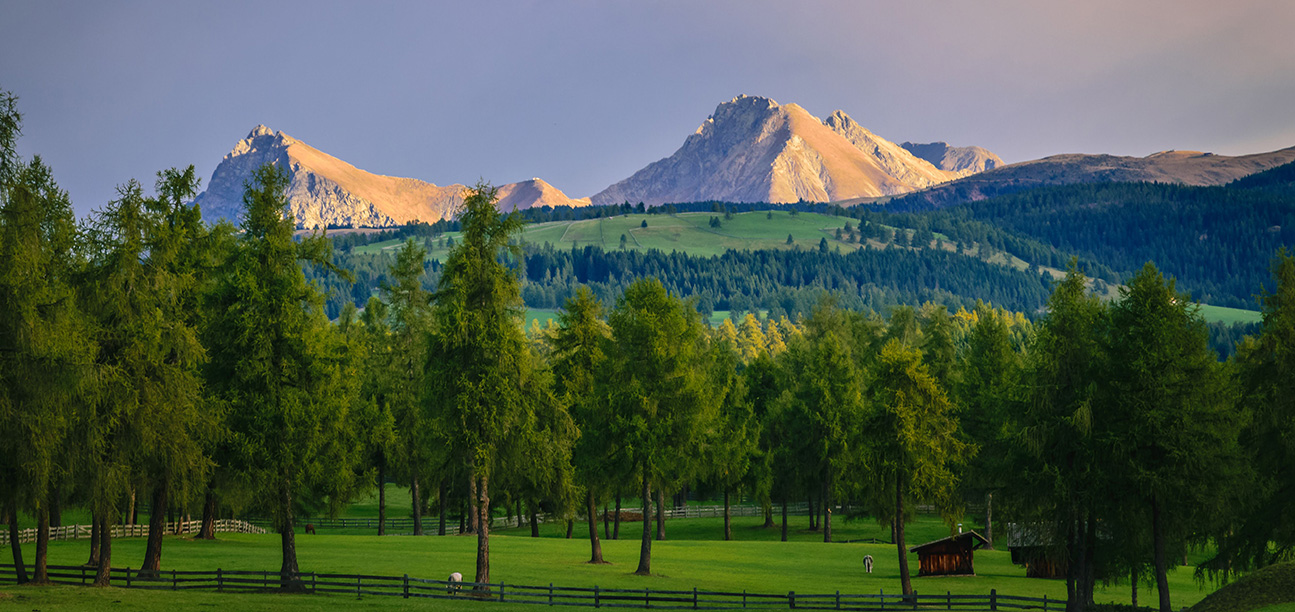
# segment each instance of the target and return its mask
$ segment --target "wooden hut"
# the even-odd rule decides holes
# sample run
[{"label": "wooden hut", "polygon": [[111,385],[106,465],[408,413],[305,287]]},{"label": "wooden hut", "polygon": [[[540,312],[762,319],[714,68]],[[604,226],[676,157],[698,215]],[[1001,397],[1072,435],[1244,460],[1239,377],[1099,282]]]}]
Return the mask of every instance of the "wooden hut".
[{"label": "wooden hut", "polygon": [[1053,539],[1042,524],[1024,524],[1008,523],[1007,528],[1007,543],[1012,562],[1017,565],[1025,566],[1027,578],[1063,578],[1067,571],[1068,563],[1057,546],[1053,545]]},{"label": "wooden hut", "polygon": [[977,533],[969,531],[910,548],[910,552],[916,552],[919,556],[920,568],[918,576],[961,575],[974,575],[973,554],[974,549],[985,545],[988,541]]}]

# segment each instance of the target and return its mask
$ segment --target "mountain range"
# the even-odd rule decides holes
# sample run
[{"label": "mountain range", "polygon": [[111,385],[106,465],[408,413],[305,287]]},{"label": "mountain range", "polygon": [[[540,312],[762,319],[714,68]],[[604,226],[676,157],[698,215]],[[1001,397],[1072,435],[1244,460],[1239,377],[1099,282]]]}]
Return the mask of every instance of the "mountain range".
[{"label": "mountain range", "polygon": [[[572,198],[540,178],[499,186],[499,205],[502,210],[566,206],[572,207],[642,202],[647,205],[704,201],[784,203],[802,201],[850,204],[902,197],[900,208],[926,208],[988,197],[1040,185],[1124,181],[1210,185],[1221,184],[1295,160],[1295,148],[1238,157],[1188,151],[1168,151],[1144,157],[1068,154],[1008,165],[984,147],[954,147],[942,142],[897,144],[874,134],[839,109],[821,120],[796,104],[780,104],[770,98],[742,95],[720,104],[674,154],[651,164],[588,198]],[[259,165],[273,162],[288,170],[290,181],[286,199],[299,227],[391,227],[419,221],[431,222],[451,216],[467,188],[459,183],[441,186],[426,181],[370,173],[261,124],[226,155],[197,199],[206,218],[238,218],[244,182]]]}]

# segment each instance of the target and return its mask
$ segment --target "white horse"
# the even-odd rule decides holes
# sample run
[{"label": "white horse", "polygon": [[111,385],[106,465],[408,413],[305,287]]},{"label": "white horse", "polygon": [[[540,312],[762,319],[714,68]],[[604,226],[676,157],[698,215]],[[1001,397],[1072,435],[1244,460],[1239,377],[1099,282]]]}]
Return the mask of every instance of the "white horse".
[{"label": "white horse", "polygon": [[874,561],[872,555],[866,555],[863,559],[865,569],[867,573],[872,573]]},{"label": "white horse", "polygon": [[462,580],[462,574],[458,572],[450,574],[448,581],[450,583],[447,587],[447,593],[454,594],[460,591]]}]

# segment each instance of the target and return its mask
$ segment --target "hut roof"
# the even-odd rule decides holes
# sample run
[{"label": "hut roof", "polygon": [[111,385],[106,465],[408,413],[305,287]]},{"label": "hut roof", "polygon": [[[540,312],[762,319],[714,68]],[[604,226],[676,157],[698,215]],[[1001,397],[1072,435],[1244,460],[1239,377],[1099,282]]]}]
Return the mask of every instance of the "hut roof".
[{"label": "hut roof", "polygon": [[966,539],[971,539],[970,546],[974,549],[978,545],[982,546],[988,543],[988,540],[974,531],[967,531],[962,533],[926,543],[916,546],[910,548],[910,552],[919,552],[938,545],[950,542],[955,542]]}]

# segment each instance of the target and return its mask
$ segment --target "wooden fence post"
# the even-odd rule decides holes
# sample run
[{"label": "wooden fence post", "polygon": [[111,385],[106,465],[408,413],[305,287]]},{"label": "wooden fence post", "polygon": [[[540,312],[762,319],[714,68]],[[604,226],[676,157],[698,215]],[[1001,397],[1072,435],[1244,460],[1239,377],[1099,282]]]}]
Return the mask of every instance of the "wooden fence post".
[{"label": "wooden fence post", "polygon": [[173,581],[173,590],[176,590],[178,587],[177,573],[175,569],[173,569],[172,571],[173,577],[172,575]]},{"label": "wooden fence post", "polygon": [[991,612],[997,612],[997,600],[996,589],[991,589],[990,596],[990,608]]},{"label": "wooden fence post", "polygon": [[836,591],[835,600],[835,606],[838,610],[841,608],[840,591],[838,590]]},{"label": "wooden fence post", "polygon": [[594,601],[595,599],[594,605],[596,608],[600,607],[599,591],[599,587],[595,584],[594,591]]},{"label": "wooden fence post", "polygon": [[549,598],[548,596],[549,605],[553,605],[553,583],[550,583],[549,588]]},{"label": "wooden fence post", "polygon": [[404,573],[403,580],[403,598],[409,598],[409,575]]},{"label": "wooden fence post", "polygon": [[915,589],[912,594],[912,607],[915,611],[918,606],[918,594]]},{"label": "wooden fence post", "polygon": [[499,586],[499,601],[502,603],[505,599],[505,586],[502,580]]},{"label": "wooden fence post", "polygon": [[222,569],[218,568],[216,571],[217,588],[218,592],[223,592],[223,582]]},{"label": "wooden fence post", "polygon": [[697,609],[698,605],[698,598],[697,589],[695,586],[693,589],[693,609]]},{"label": "wooden fence post", "polygon": [[1044,594],[1043,599],[1043,612],[1047,612],[1048,608],[1048,599],[1046,594]]},{"label": "wooden fence post", "polygon": [[789,609],[795,609],[795,595],[794,591],[789,591],[788,598],[789,605]]}]

